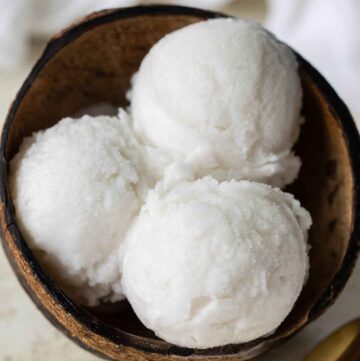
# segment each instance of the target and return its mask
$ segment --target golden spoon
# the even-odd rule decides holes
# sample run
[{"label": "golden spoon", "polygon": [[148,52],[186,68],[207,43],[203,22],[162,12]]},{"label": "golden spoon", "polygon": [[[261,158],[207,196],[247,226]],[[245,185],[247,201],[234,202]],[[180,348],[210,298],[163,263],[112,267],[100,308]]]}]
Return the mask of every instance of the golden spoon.
[{"label": "golden spoon", "polygon": [[305,357],[304,361],[360,361],[360,318],[349,322],[341,327],[326,338],[318,345]]}]

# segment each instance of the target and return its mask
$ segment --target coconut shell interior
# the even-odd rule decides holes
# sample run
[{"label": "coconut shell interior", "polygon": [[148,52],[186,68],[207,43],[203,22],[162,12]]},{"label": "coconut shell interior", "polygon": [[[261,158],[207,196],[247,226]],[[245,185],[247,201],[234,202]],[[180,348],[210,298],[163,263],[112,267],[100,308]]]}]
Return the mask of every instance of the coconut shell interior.
[{"label": "coconut shell interior", "polygon": [[[84,309],[67,298],[47,273],[36,262],[17,228],[8,193],[7,184],[3,186],[3,199],[7,200],[2,210],[2,225],[5,248],[20,278],[30,295],[49,318],[84,346],[110,358],[120,360],[126,353],[130,358],[169,359],[175,355],[204,357],[213,356],[221,358],[236,354],[239,360],[256,356],[288,337],[311,319],[317,316],[331,304],[343,286],[350,272],[356,252],[349,256],[351,237],[354,225],[355,200],[353,167],[348,145],[348,136],[341,121],[342,116],[332,105],[322,83],[322,78],[299,56],[300,70],[304,94],[302,111],[306,121],[295,149],[303,163],[298,180],[288,188],[311,213],[314,222],[309,234],[310,252],[310,273],[308,281],[294,309],[275,333],[265,338],[241,345],[235,345],[207,350],[190,350],[175,347],[160,340],[138,320],[127,302],[90,309]],[[18,149],[24,137],[38,130],[50,127],[64,117],[71,115],[92,104],[107,102],[117,106],[127,106],[125,94],[129,87],[131,77],[138,68],[144,56],[154,43],[169,32],[189,24],[218,15],[205,12],[159,7],[137,11],[108,11],[92,16],[86,21],[59,35],[52,42],[30,76],[16,99],[5,126],[2,141],[4,176],[3,180],[6,184],[6,167]],[[349,264],[343,266],[347,255]]]}]

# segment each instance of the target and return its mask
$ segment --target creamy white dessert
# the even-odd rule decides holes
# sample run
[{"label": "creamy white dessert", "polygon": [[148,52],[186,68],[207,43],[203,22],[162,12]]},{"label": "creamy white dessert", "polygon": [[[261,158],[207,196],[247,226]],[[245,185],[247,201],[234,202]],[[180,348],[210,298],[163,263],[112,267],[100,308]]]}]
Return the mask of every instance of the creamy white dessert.
[{"label": "creamy white dessert", "polygon": [[95,305],[101,300],[117,300],[123,298],[121,287],[121,274],[118,263],[117,250],[141,204],[140,194],[144,188],[137,165],[136,149],[126,124],[126,113],[122,111],[119,118],[103,116],[95,117],[84,116],[79,119],[66,118],[47,130],[38,132],[25,139],[18,153],[12,161],[10,167],[10,187],[18,224],[29,245],[57,281],[80,303]]},{"label": "creamy white dessert", "polygon": [[176,345],[195,348],[207,348],[253,340],[275,330],[290,312],[301,291],[308,272],[307,232],[311,224],[311,216],[292,195],[259,183],[244,181],[233,181],[220,183],[209,177],[193,182],[186,182],[168,191],[150,191],[148,199],[129,232],[120,255],[123,263],[123,290],[140,320],[160,337]]},{"label": "creamy white dessert", "polygon": [[210,174],[219,180],[242,179],[258,181],[281,187],[294,181],[297,176],[301,162],[291,149],[298,137],[301,121],[300,113],[302,94],[297,61],[291,49],[277,40],[256,23],[235,19],[217,19],[197,23],[180,29],[167,35],[154,45],[144,59],[133,81],[133,86],[129,96],[135,130],[144,144],[149,144],[165,152],[172,161],[181,161],[192,166],[197,177],[205,176]]},{"label": "creamy white dessert", "polygon": [[284,187],[296,179],[301,163],[292,148],[298,137],[302,120],[300,114],[302,92],[296,59],[291,50],[255,23],[232,19],[216,19],[187,26],[164,37],[149,51],[136,75],[129,95],[131,115],[122,110],[115,116],[116,108],[106,103],[95,104],[47,129],[26,138],[10,165],[10,188],[19,226],[32,251],[64,290],[79,303],[93,306],[103,302],[120,300],[126,296],[141,321],[163,339],[176,345],[201,349],[250,341],[274,331],[291,311],[301,291],[308,274],[307,234],[311,223],[310,215],[293,196],[271,186]]}]

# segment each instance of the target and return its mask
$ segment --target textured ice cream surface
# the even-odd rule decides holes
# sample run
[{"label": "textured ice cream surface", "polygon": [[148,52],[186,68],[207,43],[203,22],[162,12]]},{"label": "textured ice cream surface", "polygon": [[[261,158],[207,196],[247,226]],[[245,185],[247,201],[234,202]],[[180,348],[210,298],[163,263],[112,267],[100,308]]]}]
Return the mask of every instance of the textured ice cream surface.
[{"label": "textured ice cream surface", "polygon": [[123,240],[134,217],[138,213],[141,203],[139,194],[146,191],[137,166],[139,160],[134,139],[128,126],[126,112],[120,111],[119,117],[100,116],[96,117],[84,116],[79,119],[66,118],[47,130],[38,132],[25,139],[10,166],[10,186],[18,223],[25,238],[41,262],[52,275],[78,302],[93,305],[102,300],[117,300],[123,298],[117,252],[119,246]]},{"label": "textured ice cream surface", "polygon": [[234,181],[219,183],[210,176],[194,182],[185,182],[168,191],[159,191],[159,187],[150,192],[139,216],[129,231],[120,255],[123,273],[122,283],[124,292],[141,321],[163,339],[180,346],[196,348],[206,348],[253,340],[275,330],[290,312],[301,291],[308,271],[307,232],[311,224],[311,216],[293,196],[266,185],[247,181]]},{"label": "textured ice cream surface", "polygon": [[300,113],[302,94],[297,61],[291,49],[278,41],[257,24],[239,19],[215,19],[190,25],[167,35],[154,45],[144,59],[133,81],[133,86],[129,94],[135,130],[144,142],[167,152],[172,160],[184,162],[192,166],[198,178],[210,174],[219,180],[244,179],[259,181],[282,187],[292,182],[297,176],[301,161],[292,151],[292,147],[297,139],[301,122]]}]

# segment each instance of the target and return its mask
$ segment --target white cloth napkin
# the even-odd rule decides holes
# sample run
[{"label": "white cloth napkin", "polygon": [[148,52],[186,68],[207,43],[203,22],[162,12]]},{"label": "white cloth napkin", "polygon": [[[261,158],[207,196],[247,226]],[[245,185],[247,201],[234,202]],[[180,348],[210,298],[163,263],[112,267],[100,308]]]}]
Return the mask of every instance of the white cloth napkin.
[{"label": "white cloth napkin", "polygon": [[215,9],[231,1],[232,0],[125,0],[0,0],[0,71],[8,70],[21,65],[27,52],[29,39],[34,36],[46,39],[53,34],[89,13],[93,11],[109,8],[123,7],[151,3],[164,3],[177,4]]},{"label": "white cloth napkin", "polygon": [[290,45],[311,62],[329,81],[354,113],[360,115],[360,0],[271,0],[267,0],[269,12],[265,25],[281,39]]},{"label": "white cloth napkin", "polygon": [[[268,14],[265,25],[279,37],[296,49],[322,72],[348,104],[353,112],[360,114],[360,93],[358,84],[360,83],[360,0],[267,0],[268,8]],[[33,36],[45,39],[90,12],[106,8],[152,3],[168,3],[219,9],[232,0],[101,0],[0,0],[0,71],[5,71],[18,66],[22,64],[27,53],[29,40]]]},{"label": "white cloth napkin", "polygon": [[29,7],[30,2],[27,0],[0,0],[0,69],[9,69],[17,67],[24,61],[27,50],[28,34],[30,26]]}]

